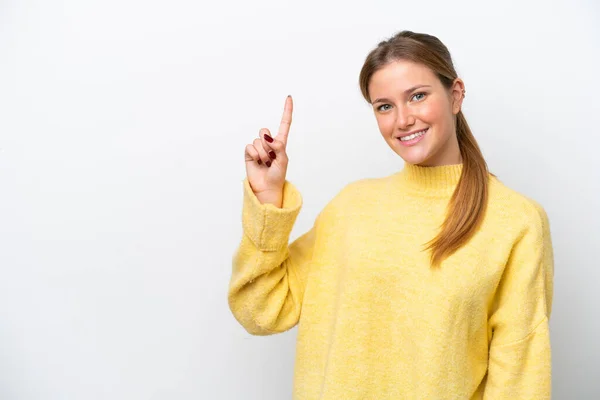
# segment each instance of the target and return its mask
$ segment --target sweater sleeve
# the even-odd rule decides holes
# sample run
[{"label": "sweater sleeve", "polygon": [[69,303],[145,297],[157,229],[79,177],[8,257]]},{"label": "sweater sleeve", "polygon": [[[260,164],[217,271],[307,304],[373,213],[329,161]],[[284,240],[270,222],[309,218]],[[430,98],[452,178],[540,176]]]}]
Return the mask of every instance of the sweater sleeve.
[{"label": "sweater sleeve", "polygon": [[492,338],[490,342],[488,372],[484,399],[551,399],[551,350],[549,326],[553,295],[553,283],[554,265],[552,244],[548,218],[543,208],[534,202],[535,209],[519,239],[514,245],[497,292],[489,322]]},{"label": "sweater sleeve", "polygon": [[316,223],[310,230],[288,245],[291,232],[302,205],[302,199],[298,190],[287,180],[284,185],[282,209],[270,204],[261,204],[253,192],[247,179],[245,179],[242,218],[243,235],[239,246],[233,257],[232,270],[228,294],[229,307],[238,322],[250,333],[256,335],[267,335],[285,331],[295,326],[299,320],[307,274],[312,255],[315,239]]}]

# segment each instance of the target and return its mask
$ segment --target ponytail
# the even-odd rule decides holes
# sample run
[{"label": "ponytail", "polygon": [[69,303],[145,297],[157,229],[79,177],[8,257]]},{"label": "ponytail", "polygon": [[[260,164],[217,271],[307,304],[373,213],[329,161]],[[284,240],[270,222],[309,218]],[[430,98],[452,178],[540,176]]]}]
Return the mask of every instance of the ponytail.
[{"label": "ponytail", "polygon": [[446,217],[437,236],[427,244],[426,250],[432,249],[431,262],[433,267],[439,267],[442,261],[464,245],[474,234],[480,226],[484,218],[488,199],[489,174],[487,164],[462,112],[460,110],[456,117],[456,133],[463,162],[463,166],[460,179],[454,192],[448,204]]}]

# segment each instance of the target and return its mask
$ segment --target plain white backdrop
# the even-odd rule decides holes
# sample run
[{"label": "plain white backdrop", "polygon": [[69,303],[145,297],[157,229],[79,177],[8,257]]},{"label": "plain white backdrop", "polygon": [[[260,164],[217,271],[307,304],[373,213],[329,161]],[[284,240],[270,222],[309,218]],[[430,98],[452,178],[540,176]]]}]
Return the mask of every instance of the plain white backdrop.
[{"label": "plain white backdrop", "polygon": [[358,74],[365,56],[378,42],[403,29],[435,34],[449,47],[467,90],[464,110],[492,171],[506,184],[542,203],[549,215],[555,248],[555,303],[551,321],[554,369],[554,399],[600,399],[600,288],[600,82],[600,5],[596,0],[512,1],[401,1],[341,2],[230,1],[66,0],[60,1],[0,0],[0,398],[12,400],[55,399],[290,399],[296,330],[269,337],[250,337],[233,318],[226,303],[232,258],[241,237],[241,206],[245,148],[264,126],[276,130],[286,94],[294,95],[295,111],[288,149],[290,164],[287,177],[303,192],[304,204],[291,239],[307,230],[322,207],[346,184],[359,178],[381,176],[399,170],[403,164],[380,137],[371,108],[359,97]]}]

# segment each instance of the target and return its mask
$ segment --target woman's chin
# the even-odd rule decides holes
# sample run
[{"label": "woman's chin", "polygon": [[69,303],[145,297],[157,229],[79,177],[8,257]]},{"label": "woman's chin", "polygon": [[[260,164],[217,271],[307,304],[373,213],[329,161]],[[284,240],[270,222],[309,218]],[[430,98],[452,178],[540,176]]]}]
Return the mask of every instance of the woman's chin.
[{"label": "woman's chin", "polygon": [[396,151],[396,152],[406,163],[413,164],[417,165],[426,162],[428,157],[422,152],[412,151],[412,148],[411,151]]}]

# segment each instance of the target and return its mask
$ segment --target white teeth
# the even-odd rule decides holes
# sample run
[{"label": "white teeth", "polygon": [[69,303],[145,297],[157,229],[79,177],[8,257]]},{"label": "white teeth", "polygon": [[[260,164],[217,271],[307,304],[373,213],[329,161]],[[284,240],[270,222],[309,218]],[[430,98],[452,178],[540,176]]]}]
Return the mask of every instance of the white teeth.
[{"label": "white teeth", "polygon": [[419,132],[418,132],[408,136],[400,138],[401,141],[406,141],[411,140],[418,137],[423,135],[424,134],[426,130],[424,130]]}]

